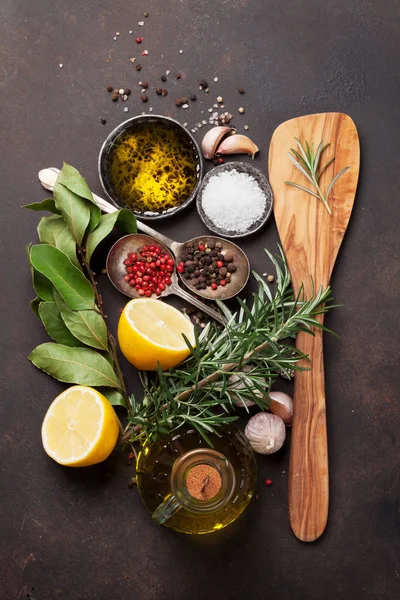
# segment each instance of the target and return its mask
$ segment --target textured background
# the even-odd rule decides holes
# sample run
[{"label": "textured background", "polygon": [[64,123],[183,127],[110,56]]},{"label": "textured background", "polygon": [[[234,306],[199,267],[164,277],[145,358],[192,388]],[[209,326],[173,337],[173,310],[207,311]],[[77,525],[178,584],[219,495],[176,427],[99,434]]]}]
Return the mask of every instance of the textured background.
[{"label": "textured background", "polygon": [[[317,0],[148,1],[100,0],[2,0],[0,51],[2,206],[1,230],[2,344],[0,424],[1,478],[0,511],[0,599],[20,599],[161,600],[324,599],[392,600],[399,597],[400,577],[399,426],[399,233],[399,8],[399,1],[343,0],[322,3]],[[18,207],[47,197],[37,181],[38,169],[68,162],[79,168],[95,192],[101,193],[95,162],[103,139],[118,123],[144,109],[139,100],[132,97],[126,105],[112,103],[104,86],[131,87],[137,97],[139,79],[149,81],[153,110],[195,124],[220,93],[240,130],[245,123],[261,150],[254,164],[266,172],[268,144],[274,128],[287,118],[319,111],[345,111],[354,119],[360,134],[362,158],[360,183],[351,221],[332,279],[335,298],[344,306],[328,316],[327,325],[340,333],[340,339],[325,338],[331,486],[330,520],[325,535],[316,543],[304,545],[291,534],[287,516],[287,480],[289,441],[278,455],[259,460],[258,495],[238,523],[215,535],[193,540],[153,525],[135,490],[126,487],[131,474],[125,455],[116,453],[101,466],[78,471],[63,469],[43,455],[39,429],[48,404],[64,387],[34,368],[25,358],[34,346],[46,340],[44,331],[28,307],[33,294],[23,248],[36,238],[37,215]],[[262,272],[269,268],[262,248],[274,250],[277,236],[274,220],[254,239],[242,241],[254,268]],[[193,208],[175,220],[160,224],[160,230],[181,240],[206,231]],[[100,281],[111,323],[115,326],[123,300],[102,276]],[[168,98],[158,98],[153,91],[165,69],[184,73],[180,82],[170,77]],[[192,90],[200,99],[185,112],[174,106],[174,98]],[[139,75],[127,59],[147,47],[150,55],[138,58],[144,68]],[[208,78],[211,90],[208,99],[196,89],[199,79]],[[135,375],[124,362],[131,389],[138,387]],[[151,13],[144,28],[136,26],[145,11]],[[133,42],[135,34],[147,38],[140,48]],[[104,250],[96,255],[100,269],[104,262]],[[267,476],[275,481],[269,489],[262,484]],[[241,103],[247,110],[243,117],[236,112]],[[246,88],[246,96],[238,96],[237,86]]]}]

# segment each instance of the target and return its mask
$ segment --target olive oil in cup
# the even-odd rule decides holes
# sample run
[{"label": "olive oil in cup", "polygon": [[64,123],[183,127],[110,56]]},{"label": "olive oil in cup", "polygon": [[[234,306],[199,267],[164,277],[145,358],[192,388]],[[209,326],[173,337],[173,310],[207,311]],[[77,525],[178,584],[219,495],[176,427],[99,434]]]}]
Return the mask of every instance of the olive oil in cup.
[{"label": "olive oil in cup", "polygon": [[203,169],[201,154],[199,147],[191,134],[177,122],[166,117],[149,115],[132,118],[118,126],[108,137],[101,148],[99,159],[99,175],[104,190],[112,202],[119,207],[129,208],[138,216],[144,219],[158,219],[173,215],[185,207],[194,199],[201,180]]}]

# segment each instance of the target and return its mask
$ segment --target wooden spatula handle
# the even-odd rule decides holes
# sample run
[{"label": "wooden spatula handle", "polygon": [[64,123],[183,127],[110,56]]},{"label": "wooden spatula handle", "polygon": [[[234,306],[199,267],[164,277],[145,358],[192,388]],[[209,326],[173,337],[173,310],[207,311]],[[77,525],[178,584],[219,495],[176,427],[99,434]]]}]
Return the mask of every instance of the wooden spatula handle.
[{"label": "wooden spatula handle", "polygon": [[313,541],[321,535],[327,524],[329,500],[329,484],[326,415],[323,354],[323,331],[316,328],[314,336],[302,332],[297,335],[296,347],[309,356],[311,364],[304,360],[302,366],[311,366],[311,370],[296,372],[294,383],[294,409],[292,429],[289,480],[289,513],[291,526],[294,533],[300,540],[308,542]]}]

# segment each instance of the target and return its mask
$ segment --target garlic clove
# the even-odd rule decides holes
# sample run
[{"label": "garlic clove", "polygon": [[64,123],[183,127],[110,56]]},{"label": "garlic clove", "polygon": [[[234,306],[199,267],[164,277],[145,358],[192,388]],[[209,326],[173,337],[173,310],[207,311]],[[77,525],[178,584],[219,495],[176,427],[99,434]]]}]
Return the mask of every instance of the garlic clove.
[{"label": "garlic clove", "polygon": [[236,135],[229,137],[222,141],[220,145],[218,146],[216,154],[218,155],[223,154],[248,154],[254,159],[255,154],[260,150],[254,143],[251,139],[246,136],[240,134],[236,134]]},{"label": "garlic clove", "polygon": [[206,159],[213,159],[219,144],[223,138],[231,132],[231,127],[216,126],[208,131],[204,137],[202,143],[202,148],[203,154]]},{"label": "garlic clove", "polygon": [[268,393],[271,400],[269,407],[270,412],[280,417],[284,422],[286,426],[291,426],[292,422],[293,410],[293,401],[291,397],[287,394],[283,392],[273,391]]},{"label": "garlic clove", "polygon": [[245,429],[245,434],[254,451],[261,454],[271,454],[279,450],[283,445],[286,435],[286,430],[284,422],[279,416],[270,413],[260,412],[250,418]]}]

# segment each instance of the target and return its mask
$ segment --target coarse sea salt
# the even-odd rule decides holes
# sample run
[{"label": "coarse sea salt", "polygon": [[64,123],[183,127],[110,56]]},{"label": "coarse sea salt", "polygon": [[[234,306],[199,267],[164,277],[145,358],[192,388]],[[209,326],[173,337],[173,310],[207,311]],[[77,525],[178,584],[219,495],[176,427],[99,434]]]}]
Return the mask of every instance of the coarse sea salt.
[{"label": "coarse sea salt", "polygon": [[266,197],[255,179],[247,173],[243,173],[235,170],[221,172],[215,175],[211,176],[202,193],[201,204],[206,215],[215,226],[226,231],[241,233],[248,231],[255,222],[262,218],[266,204]]}]

